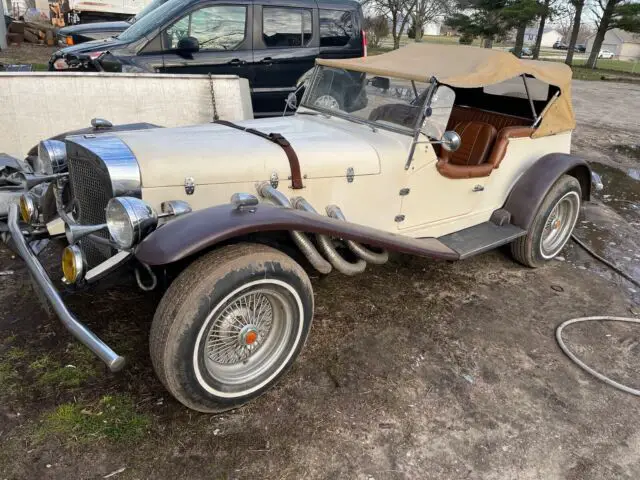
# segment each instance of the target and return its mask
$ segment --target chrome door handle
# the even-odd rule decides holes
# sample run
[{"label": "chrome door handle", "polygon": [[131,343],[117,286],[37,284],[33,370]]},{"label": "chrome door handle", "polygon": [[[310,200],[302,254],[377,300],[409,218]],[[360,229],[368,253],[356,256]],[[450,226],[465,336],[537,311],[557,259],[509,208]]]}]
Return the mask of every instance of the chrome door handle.
[{"label": "chrome door handle", "polygon": [[475,192],[480,192],[484,190],[484,186],[478,184],[474,186],[472,191]]}]

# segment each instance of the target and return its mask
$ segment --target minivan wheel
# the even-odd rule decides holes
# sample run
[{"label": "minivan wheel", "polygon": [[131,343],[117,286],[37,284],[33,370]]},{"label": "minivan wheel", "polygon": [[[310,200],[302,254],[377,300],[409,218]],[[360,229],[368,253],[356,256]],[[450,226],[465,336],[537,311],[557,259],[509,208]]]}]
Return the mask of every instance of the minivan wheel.
[{"label": "minivan wheel", "polygon": [[577,179],[568,175],[562,175],[549,190],[537,212],[526,235],[515,240],[511,245],[511,251],[514,258],[519,262],[530,267],[539,267],[559,254],[571,236],[579,215],[582,195],[580,184]]},{"label": "minivan wheel", "polygon": [[238,244],[221,248],[204,256],[185,269],[169,288],[160,303],[154,317],[150,337],[151,358],[157,375],[168,390],[182,403],[192,409],[204,412],[219,412],[237,407],[265,392],[288,370],[301,350],[307,338],[313,315],[313,296],[310,282],[302,267],[282,252],[260,244]]}]

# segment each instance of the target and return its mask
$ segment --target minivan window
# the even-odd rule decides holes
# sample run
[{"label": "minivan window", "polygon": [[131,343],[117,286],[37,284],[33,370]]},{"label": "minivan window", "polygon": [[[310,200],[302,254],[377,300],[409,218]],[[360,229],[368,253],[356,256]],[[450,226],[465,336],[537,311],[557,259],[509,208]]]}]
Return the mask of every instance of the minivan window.
[{"label": "minivan window", "polygon": [[233,50],[244,40],[246,23],[246,7],[238,5],[222,5],[207,7],[197,10],[182,18],[168,28],[163,36],[164,49],[169,50],[177,48],[178,42],[183,38],[190,36],[197,38],[201,50]]},{"label": "minivan window", "polygon": [[170,0],[153,10],[134,23],[117,37],[120,41],[131,42],[137,41],[144,37],[149,35],[155,30],[168,22],[173,18],[175,18],[188,7],[189,0]]},{"label": "minivan window", "polygon": [[354,35],[354,30],[352,12],[348,11],[330,10],[320,9],[320,46],[344,46],[348,44],[350,40]]},{"label": "minivan window", "polygon": [[312,32],[311,11],[307,9],[297,8],[263,7],[263,38],[265,45],[269,48],[276,48],[299,47],[306,46],[312,38]]}]

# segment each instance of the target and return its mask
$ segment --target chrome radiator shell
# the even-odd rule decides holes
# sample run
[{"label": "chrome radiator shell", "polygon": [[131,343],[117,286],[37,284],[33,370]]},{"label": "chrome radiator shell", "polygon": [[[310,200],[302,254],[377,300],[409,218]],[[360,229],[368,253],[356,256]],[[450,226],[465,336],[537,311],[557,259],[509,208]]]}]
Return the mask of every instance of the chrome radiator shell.
[{"label": "chrome radiator shell", "polygon": [[[85,135],[66,138],[67,156],[75,222],[84,225],[102,224],[106,222],[105,211],[108,201],[115,196],[130,196],[141,198],[141,181],[139,167],[134,155],[121,139],[113,135],[105,134],[101,135]],[[90,269],[111,257],[116,251],[111,247],[88,236],[82,239],[79,243]],[[105,230],[93,234],[108,240],[110,234]]]}]

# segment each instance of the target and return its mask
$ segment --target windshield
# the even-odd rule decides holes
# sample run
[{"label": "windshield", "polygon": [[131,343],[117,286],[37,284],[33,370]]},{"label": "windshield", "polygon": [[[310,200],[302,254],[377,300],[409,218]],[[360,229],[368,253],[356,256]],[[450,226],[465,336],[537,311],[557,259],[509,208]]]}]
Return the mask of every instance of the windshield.
[{"label": "windshield", "polygon": [[427,82],[414,82],[394,78],[375,76],[370,74],[328,67],[319,66],[313,78],[313,82],[302,101],[302,106],[362,123],[366,123],[383,128],[410,134],[414,132],[422,112],[426,97],[425,93],[429,86]]},{"label": "windshield", "polygon": [[120,41],[131,42],[136,41],[149,34],[169,21],[177,17],[186,7],[189,2],[188,0],[170,0],[165,3],[150,11],[134,23],[117,37]]},{"label": "windshield", "polygon": [[148,4],[137,14],[131,19],[131,23],[135,23],[145,16],[150,12],[155,9],[167,2],[167,0],[154,0]]}]

